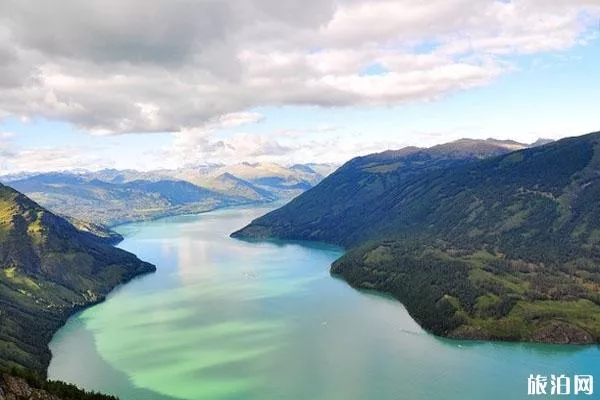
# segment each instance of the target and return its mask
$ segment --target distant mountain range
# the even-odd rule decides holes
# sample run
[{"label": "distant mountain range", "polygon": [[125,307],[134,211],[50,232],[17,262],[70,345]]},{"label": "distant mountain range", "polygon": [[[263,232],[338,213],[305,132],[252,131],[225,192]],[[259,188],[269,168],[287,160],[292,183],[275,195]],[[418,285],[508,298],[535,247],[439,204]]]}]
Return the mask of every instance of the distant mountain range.
[{"label": "distant mountain range", "polygon": [[285,167],[275,163],[244,163],[225,166],[214,166],[182,169],[170,172],[171,177],[191,182],[202,187],[206,187],[223,194],[254,198],[266,201],[290,199],[311,188],[336,169],[336,165],[328,164],[312,164],[294,165],[290,167]]},{"label": "distant mountain range", "polygon": [[84,170],[34,174],[25,173],[0,177],[1,181],[24,193],[45,207],[59,214],[97,225],[113,226],[122,223],[174,215],[203,212],[223,207],[256,203],[263,203],[292,198],[318,184],[335,167],[325,164],[297,165],[286,167],[271,163],[243,163],[229,166],[213,165],[173,170],[161,170],[146,172],[109,169],[92,172]]},{"label": "distant mountain range", "polygon": [[463,140],[427,149],[409,148],[353,159],[320,183],[285,206],[256,220],[232,236],[255,239],[276,238],[323,241],[345,246],[350,251],[332,267],[332,272],[343,277],[353,286],[390,293],[401,301],[416,320],[434,334],[459,338],[517,340],[559,343],[598,343],[600,339],[600,196],[600,133],[550,143],[536,142],[534,146],[495,140],[477,141]]},{"label": "distant mountain range", "polygon": [[14,189],[0,185],[0,368],[17,367],[35,371],[44,376],[51,357],[47,346],[56,330],[76,311],[103,300],[110,290],[138,275],[155,271],[155,267],[122,250],[112,247],[113,242],[120,240],[101,228],[82,222],[79,229],[68,221],[48,211]]}]

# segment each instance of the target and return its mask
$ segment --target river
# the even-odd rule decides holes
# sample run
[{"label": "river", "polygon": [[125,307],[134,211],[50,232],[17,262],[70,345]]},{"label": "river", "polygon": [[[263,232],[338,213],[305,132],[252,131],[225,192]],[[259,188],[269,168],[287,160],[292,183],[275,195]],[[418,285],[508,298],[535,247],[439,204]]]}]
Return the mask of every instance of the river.
[{"label": "river", "polygon": [[48,377],[74,383],[87,389],[118,395],[123,400],[254,400],[412,400],[527,399],[527,381],[530,374],[597,375],[597,394],[600,390],[600,349],[592,347],[454,341],[437,338],[424,332],[412,319],[400,303],[382,296],[359,292],[329,274],[329,264],[343,254],[339,248],[320,244],[283,242],[249,243],[229,238],[229,234],[265,212],[264,208],[239,208],[127,225],[117,229],[127,238],[119,246],[158,266],[157,273],[139,278],[115,290],[105,302],[76,315],[55,336],[50,346],[53,354]]}]

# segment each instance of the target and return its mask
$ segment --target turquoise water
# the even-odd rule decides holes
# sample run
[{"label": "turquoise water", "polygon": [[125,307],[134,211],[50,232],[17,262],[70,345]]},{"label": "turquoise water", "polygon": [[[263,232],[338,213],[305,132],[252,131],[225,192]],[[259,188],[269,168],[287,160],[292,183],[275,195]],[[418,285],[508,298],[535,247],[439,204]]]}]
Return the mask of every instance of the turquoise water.
[{"label": "turquoise water", "polygon": [[228,238],[229,234],[263,213],[266,209],[231,209],[195,216],[188,216],[128,225],[119,229],[126,237],[122,247],[157,265],[159,272],[135,280],[113,292],[107,301],[72,318],[56,335],[50,346],[54,356],[49,371],[50,378],[71,382],[83,387],[120,396],[122,400],[213,399],[382,400],[527,399],[527,378],[531,374],[596,375],[600,395],[600,350],[596,347],[574,347],[521,344],[461,342],[436,338],[422,331],[400,304],[387,298],[357,291],[329,275],[329,265],[343,253],[335,247],[305,243],[248,243]]}]

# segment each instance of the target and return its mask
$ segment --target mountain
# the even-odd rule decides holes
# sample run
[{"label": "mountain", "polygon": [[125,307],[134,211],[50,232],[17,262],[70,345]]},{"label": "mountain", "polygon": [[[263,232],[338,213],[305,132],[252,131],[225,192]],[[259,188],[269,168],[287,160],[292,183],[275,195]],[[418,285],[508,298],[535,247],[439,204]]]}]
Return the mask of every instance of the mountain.
[{"label": "mountain", "polygon": [[277,200],[277,196],[269,191],[256,186],[249,182],[239,178],[227,172],[226,172],[216,177],[208,179],[206,179],[203,186],[207,187],[216,192],[236,196],[258,202],[269,202]]},{"label": "mountain", "polygon": [[526,148],[526,145],[494,140],[476,140],[465,139],[427,149],[412,147],[354,158],[328,177],[313,189],[294,199],[286,206],[271,213],[256,221],[238,234],[259,237],[274,237],[323,241],[349,246],[359,243],[363,240],[371,237],[374,223],[385,211],[386,205],[381,204],[391,190],[400,186],[410,179],[429,171],[441,170],[466,164],[485,158],[509,153],[515,148]]},{"label": "mountain", "polygon": [[551,139],[547,139],[541,138],[528,146],[530,147],[536,147],[541,146],[552,143],[555,141]]},{"label": "mountain", "polygon": [[124,239],[122,235],[104,226],[89,222],[76,219],[72,217],[64,217],[67,221],[71,223],[78,231],[89,234],[93,236],[97,239],[103,240],[106,243],[110,245],[116,245]]},{"label": "mountain", "polygon": [[24,193],[45,207],[61,215],[72,217],[77,220],[94,224],[97,228],[103,225],[112,226],[123,223],[174,215],[198,213],[229,206],[291,199],[316,185],[331,171],[332,164],[297,165],[286,167],[273,163],[240,163],[230,166],[211,164],[174,170],[141,171],[108,169],[93,171],[78,170],[69,172],[23,173],[1,176],[0,180]]},{"label": "mountain", "polygon": [[1,175],[0,178],[4,184],[32,177],[33,176],[38,175],[38,173],[32,172],[18,172],[20,173],[7,174]]},{"label": "mountain", "polygon": [[425,150],[428,154],[435,157],[468,159],[475,158],[486,158],[507,153],[508,152],[527,148],[527,145],[510,140],[503,140],[489,139],[485,140],[465,139],[461,139],[453,142],[432,147]]},{"label": "mountain", "polygon": [[[107,169],[96,171],[83,171],[78,175],[87,180],[96,180],[116,184],[121,184],[136,181],[149,181],[153,182],[171,179],[170,171],[166,170],[147,171],[140,171],[128,169],[127,170]],[[73,171],[66,171],[65,174],[73,174]]]},{"label": "mountain", "polygon": [[325,177],[308,166],[302,166],[298,165],[291,167],[285,167],[275,163],[252,163],[245,162],[226,166],[218,168],[212,172],[212,176],[220,176],[224,174],[229,174],[245,181],[262,190],[269,192],[278,199],[288,199],[296,196],[311,188],[321,181]]},{"label": "mountain", "polygon": [[277,178],[284,180],[292,180],[296,183],[303,181],[315,183],[321,178],[315,171],[309,168],[304,169],[300,168],[288,168],[275,163],[263,162],[252,163],[246,162],[237,164],[224,166],[217,170],[219,174],[227,172],[240,178],[252,182],[262,179]]},{"label": "mountain", "polygon": [[335,171],[339,166],[338,164],[330,163],[310,163],[306,164],[296,164],[290,168],[300,168],[307,167],[311,170],[322,176],[323,178],[326,177]]},{"label": "mountain", "polygon": [[0,368],[0,400],[119,400],[115,397],[82,390],[73,385],[54,381],[46,381],[41,379],[36,375],[26,371],[14,369],[2,372]]},{"label": "mountain", "polygon": [[438,335],[460,338],[514,340],[560,343],[596,343],[600,341],[600,209],[597,199],[600,195],[600,132],[523,150],[499,149],[481,153],[481,142],[473,147],[461,142],[425,150],[413,148],[363,157],[349,162],[316,187],[282,208],[256,220],[233,236],[243,238],[278,238],[320,240],[346,246],[350,251],[332,266],[332,273],[342,276],[353,286],[390,293],[404,304],[411,315],[425,328]]},{"label": "mountain", "polygon": [[199,186],[206,187],[221,193],[245,197],[260,202],[277,200],[290,199],[317,185],[325,176],[331,172],[332,167],[328,164],[300,164],[289,167],[274,163],[263,162],[255,163],[243,162],[238,164],[228,165],[212,165],[181,169],[169,172],[172,178],[184,180]]},{"label": "mountain", "polygon": [[83,176],[63,173],[47,173],[20,180],[11,182],[11,186],[27,195],[45,207],[56,213],[99,225],[111,226],[122,223],[179,214],[202,212],[225,206],[248,203],[249,200],[219,193],[179,180],[137,180],[118,183],[111,183]]},{"label": "mountain", "polygon": [[14,189],[0,184],[0,367],[22,367],[44,375],[51,357],[48,345],[54,332],[76,311],[103,300],[113,288],[141,274],[153,272],[155,267],[122,250],[112,247],[105,238],[97,237],[91,229],[80,231],[66,220],[50,212]]}]

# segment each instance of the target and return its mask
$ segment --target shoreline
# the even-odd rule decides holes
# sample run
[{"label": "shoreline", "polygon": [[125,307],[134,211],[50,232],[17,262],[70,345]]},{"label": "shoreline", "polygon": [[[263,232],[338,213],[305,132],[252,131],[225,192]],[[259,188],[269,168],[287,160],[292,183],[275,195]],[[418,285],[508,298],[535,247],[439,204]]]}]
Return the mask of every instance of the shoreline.
[{"label": "shoreline", "polygon": [[[354,290],[363,293],[391,300],[402,305],[410,316],[426,334],[432,336],[433,338],[447,340],[455,342],[468,342],[474,344],[499,343],[512,344],[536,345],[562,347],[566,346],[576,350],[579,348],[587,348],[600,347],[600,343],[569,343],[547,342],[528,340],[511,340],[493,337],[485,338],[478,338],[466,335],[465,336],[455,335],[438,335],[429,330],[418,321],[404,303],[388,292],[371,288],[357,286],[348,281],[342,274],[334,273],[330,268],[330,274],[332,278],[338,279],[346,284]],[[338,261],[337,259],[334,263]]]},{"label": "shoreline", "polygon": [[[361,287],[353,284],[340,273],[333,272],[333,266],[345,256],[342,255],[331,264],[328,270],[331,278],[341,280],[355,291],[384,298],[393,301],[402,305],[410,316],[426,334],[434,338],[457,342],[463,341],[475,344],[497,343],[518,344],[533,344],[558,347],[566,346],[574,350],[597,347],[599,344],[578,344],[534,341],[528,340],[508,340],[494,337],[482,338],[471,337],[467,335],[463,336],[442,335],[434,334],[417,320],[405,304],[390,293],[374,288]],[[329,242],[308,240],[292,240],[272,238],[262,238],[256,239],[240,237],[235,237],[232,232],[228,237],[251,243],[293,244],[323,247],[340,250],[345,254],[348,250],[341,246]],[[127,280],[120,283],[103,296],[100,300],[74,309],[70,312],[61,325],[54,332],[48,346],[55,336],[66,324],[70,319],[92,307],[102,304],[109,299],[112,293],[135,280],[141,279],[157,270],[134,276]],[[258,208],[272,203],[263,203],[259,204],[249,204],[215,208],[215,209],[197,213],[189,213],[156,217],[150,220],[135,221],[119,224],[123,226],[143,222],[151,222],[164,219],[188,216],[197,216],[221,210],[241,208]],[[46,379],[49,366],[53,357],[52,352],[48,349],[51,355],[46,370]]]},{"label": "shoreline", "polygon": [[[323,300],[319,300],[319,291],[321,294],[322,298],[329,298],[326,293],[332,293],[328,289],[333,287],[341,293],[345,293],[348,299],[355,299],[358,304],[368,304],[374,308],[362,309],[371,315],[370,310],[386,310],[388,317],[386,322],[382,322],[381,327],[389,328],[385,333],[385,337],[390,339],[393,343],[398,342],[400,347],[406,346],[406,342],[410,343],[413,339],[416,343],[421,343],[433,346],[437,344],[444,347],[449,348],[448,352],[456,352],[458,347],[465,347],[464,355],[467,356],[481,352],[495,352],[502,351],[506,348],[502,344],[507,344],[506,349],[516,353],[523,353],[529,350],[530,343],[510,343],[499,341],[475,341],[461,342],[460,340],[448,339],[443,336],[432,335],[425,331],[420,329],[414,322],[410,321],[409,315],[414,320],[410,314],[407,315],[407,311],[397,299],[381,291],[371,291],[357,290],[349,285],[345,278],[343,286],[341,282],[331,282],[341,277],[335,275],[331,275],[326,272],[330,270],[330,264],[343,254],[338,254],[329,257],[323,262],[315,264],[316,272],[309,269],[310,273],[315,273],[319,275],[319,284],[312,293],[313,305],[317,305]],[[98,369],[100,375],[95,372],[89,375],[89,377],[82,380],[78,380],[76,373],[72,366],[79,364],[86,359],[90,361],[90,366],[94,366],[93,362],[95,355],[89,356],[87,352],[80,352],[85,357],[78,357],[78,351],[71,350],[76,347],[78,342],[74,341],[64,341],[60,347],[54,348],[58,355],[66,355],[67,358],[56,360],[56,364],[52,364],[50,372],[55,379],[62,379],[68,381],[79,381],[83,386],[92,388],[94,386],[86,386],[86,382],[94,382],[101,379],[95,377],[101,377],[104,369]],[[229,248],[236,246],[234,242],[227,243],[226,239],[230,231],[237,225],[256,213],[256,212],[241,211],[222,212],[226,218],[236,218],[235,223],[227,225],[227,229],[219,229],[218,235],[220,244],[223,251],[227,252]],[[588,346],[554,346],[550,347],[543,344],[541,345],[535,345],[533,351],[542,353],[551,354],[555,351],[560,353],[571,354],[586,351],[591,348]],[[164,224],[160,223],[156,225],[151,224],[144,225],[139,229],[148,229],[154,232],[149,237],[163,237],[168,238],[172,236],[174,230],[171,229],[169,223]],[[175,216],[175,221],[184,225],[189,222],[195,226],[206,224],[211,224],[211,226],[221,225],[219,217],[199,218],[195,220],[191,219],[180,219]],[[312,316],[309,316],[311,323],[314,322],[317,330],[326,329],[319,326],[320,321],[329,321],[331,328],[335,326],[342,331],[345,329],[344,324],[333,324],[334,319],[324,318],[320,318],[313,321]],[[142,246],[131,242],[127,242],[132,244],[142,256],[152,249],[153,244],[146,243]],[[110,313],[104,313],[104,307],[101,307],[103,311],[99,311],[98,315],[106,314],[101,318],[97,320],[104,325],[97,325],[98,328],[103,329],[102,326],[106,327],[110,320]],[[117,391],[125,398],[145,398],[142,396],[135,396],[130,394],[128,386],[123,386]],[[143,232],[137,235],[132,228],[130,236],[125,236],[133,241],[138,240],[144,241],[147,237]],[[290,259],[293,257],[288,255],[287,257],[277,257],[276,260],[282,270],[287,270],[286,259]],[[397,325],[392,322],[397,319],[392,317],[397,316],[402,320],[407,322],[399,326],[408,329],[406,330],[398,331],[393,328]],[[356,304],[353,302],[345,302],[346,297],[339,297],[345,303],[348,310],[348,317],[352,318],[352,314],[357,315],[353,307],[348,308],[348,304]],[[313,241],[292,241],[288,249],[293,249],[294,244],[303,245],[317,244]],[[106,393],[111,393],[111,380],[108,380],[98,388],[104,388],[102,391]],[[87,324],[83,324],[81,320],[76,320],[73,325],[76,333],[80,329],[84,329]],[[110,309],[119,310],[119,302],[117,298],[113,298],[112,306],[105,308]],[[203,231],[207,240],[211,240],[213,229],[204,229]],[[72,331],[69,327],[65,332],[64,336],[61,336],[60,340],[68,340]],[[115,361],[114,357],[118,357],[119,352],[109,352],[106,359]],[[161,229],[166,228],[162,234],[157,236],[154,230],[155,225]],[[71,365],[71,367],[66,369],[67,373],[61,372],[61,365]],[[94,335],[89,336],[86,342],[94,345]],[[269,265],[262,262],[254,264],[258,272],[261,265]],[[160,270],[158,275],[153,277],[151,275],[148,279],[154,281],[159,278]],[[120,300],[126,299],[133,300],[132,296],[121,297],[117,294]],[[142,284],[143,288],[154,287],[152,284]],[[151,390],[156,390],[155,386],[143,386]],[[196,326],[202,327],[203,321],[197,321]],[[194,228],[184,229],[188,232],[196,232]],[[119,336],[113,336],[116,344],[119,340]],[[305,304],[298,303],[296,307],[305,307]],[[95,311],[89,315],[94,320]],[[194,264],[194,258],[190,259],[190,265]],[[420,338],[411,339],[411,336],[420,336]],[[365,297],[374,297],[370,300],[365,300]],[[154,259],[159,264],[163,263],[158,259]],[[299,268],[308,264],[298,264]],[[198,346],[203,346],[206,344],[199,342]],[[281,245],[285,247],[284,243],[289,241],[282,241]],[[385,298],[385,300],[379,300],[375,297]],[[105,300],[111,300],[110,294]],[[95,338],[95,340],[101,340],[101,336]],[[213,307],[218,314],[218,307]],[[201,302],[193,301],[196,304],[202,304]],[[387,303],[387,305],[381,305],[380,302]],[[258,245],[259,253],[262,246]],[[283,253],[286,254],[294,254],[294,249],[291,253]],[[202,387],[201,381],[197,386]],[[222,282],[226,284],[229,279]],[[325,244],[328,248],[331,244]],[[268,249],[275,246],[267,246]],[[336,309],[332,309],[339,315]],[[284,251],[282,247],[281,246],[280,251]],[[251,245],[247,247],[257,247]],[[64,362],[69,360],[69,364]],[[252,253],[258,257],[258,254]],[[136,308],[137,312],[141,311]],[[136,332],[136,336],[140,333]],[[70,355],[70,351],[74,352]],[[330,283],[326,284],[327,280]],[[74,361],[79,359],[79,362]],[[333,247],[338,248],[338,246]]]},{"label": "shoreline", "polygon": [[[416,318],[414,311],[403,302],[391,293],[373,286],[363,286],[354,283],[345,277],[343,272],[334,272],[335,266],[340,264],[348,253],[357,247],[348,249],[336,244],[324,241],[313,241],[309,239],[281,239],[270,236],[266,236],[254,237],[243,232],[247,228],[244,228],[232,233],[230,237],[240,240],[251,242],[273,242],[278,240],[292,242],[311,242],[340,247],[344,250],[344,254],[332,263],[329,270],[331,276],[341,280],[355,290],[360,291],[365,291],[385,297],[390,298],[399,303],[404,307],[412,319],[427,333],[437,338],[460,341],[514,343],[549,345],[557,346],[588,347],[599,347],[600,343],[589,340],[580,342],[568,340],[562,341],[550,339],[546,340],[537,340],[526,338],[511,338],[495,336],[489,332],[480,330],[477,326],[469,324],[463,324],[457,329],[441,334],[435,333]],[[566,323],[568,322],[559,319],[550,321],[555,321],[558,325],[562,322]]]},{"label": "shoreline", "polygon": [[[66,316],[59,327],[54,330],[49,341],[45,345],[50,357],[45,366],[43,378],[47,379],[48,369],[53,357],[52,351],[50,350],[49,345],[57,334],[67,323],[70,319],[83,312],[93,307],[101,304],[107,301],[111,294],[135,280],[144,278],[146,276],[153,274],[157,271],[157,266],[154,266],[154,271],[150,271],[141,273],[121,282],[112,288],[97,301],[75,307],[65,314]],[[247,207],[251,208],[255,206],[259,207],[263,205],[271,204],[276,202],[270,202],[268,203],[246,204],[214,208],[214,209],[201,212],[159,216],[155,218],[127,222],[121,223],[115,226],[108,227],[106,228],[112,230],[117,227],[121,227],[133,224],[148,222],[153,222],[165,219],[189,216],[197,216],[221,210],[232,209]],[[122,239],[110,246],[120,248],[117,246],[128,238],[122,235]],[[131,253],[137,257],[137,254]]]},{"label": "shoreline", "polygon": [[284,204],[292,200],[293,199],[285,199],[281,200],[277,200],[269,202],[252,202],[211,208],[204,211],[190,212],[172,213],[153,216],[146,218],[128,220],[104,226],[111,231],[126,225],[147,222],[151,222],[176,217],[201,215],[221,210],[232,209],[247,207],[251,208],[254,207],[266,206],[279,203]]},{"label": "shoreline", "polygon": [[48,380],[48,369],[53,357],[53,355],[49,345],[54,339],[56,335],[67,323],[70,319],[83,312],[93,307],[106,302],[110,295],[120,288],[132,282],[133,281],[155,273],[156,271],[156,266],[154,266],[154,270],[141,273],[121,282],[112,288],[104,295],[96,301],[87,304],[74,307],[65,314],[65,317],[60,326],[54,330],[49,341],[45,344],[47,352],[50,356],[48,362],[45,366],[43,378]]}]

